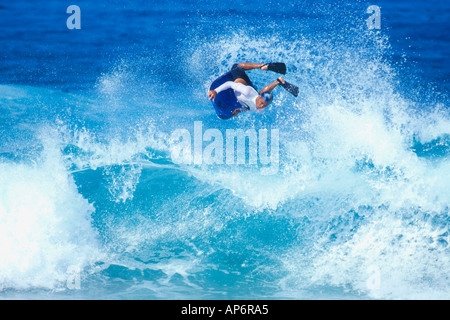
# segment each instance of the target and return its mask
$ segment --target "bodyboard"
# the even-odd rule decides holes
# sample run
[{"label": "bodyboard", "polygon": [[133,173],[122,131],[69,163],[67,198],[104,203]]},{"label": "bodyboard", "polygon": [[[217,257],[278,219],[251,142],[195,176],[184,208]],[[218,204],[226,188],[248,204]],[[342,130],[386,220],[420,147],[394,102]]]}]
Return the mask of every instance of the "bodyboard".
[{"label": "bodyboard", "polygon": [[[233,111],[238,108],[241,108],[242,106],[238,101],[235,94],[233,89],[230,88],[221,92],[217,94],[214,101],[212,99],[211,101],[214,107],[216,113],[219,118],[224,120],[233,117]],[[224,83],[228,81],[234,81],[231,72],[227,72],[215,80],[210,87],[210,91],[215,89]]]}]

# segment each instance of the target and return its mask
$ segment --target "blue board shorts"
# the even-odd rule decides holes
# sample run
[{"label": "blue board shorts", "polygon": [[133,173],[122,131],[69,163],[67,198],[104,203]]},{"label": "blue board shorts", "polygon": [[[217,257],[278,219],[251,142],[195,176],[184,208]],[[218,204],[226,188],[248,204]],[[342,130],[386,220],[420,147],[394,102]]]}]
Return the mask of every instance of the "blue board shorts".
[{"label": "blue board shorts", "polygon": [[245,80],[247,84],[254,88],[257,92],[258,91],[246,73],[244,69],[237,64],[234,64],[231,69],[231,71],[230,71],[233,78],[233,81],[239,78],[241,78]]}]

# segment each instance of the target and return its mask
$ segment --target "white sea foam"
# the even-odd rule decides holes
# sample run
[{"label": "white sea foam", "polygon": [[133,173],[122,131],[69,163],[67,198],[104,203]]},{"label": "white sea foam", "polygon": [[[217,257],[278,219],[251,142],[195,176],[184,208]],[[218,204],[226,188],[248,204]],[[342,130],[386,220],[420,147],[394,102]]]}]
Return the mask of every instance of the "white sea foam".
[{"label": "white sea foam", "polygon": [[79,194],[75,183],[63,165],[58,147],[49,138],[44,146],[44,150],[41,157],[33,163],[0,163],[0,274],[0,289],[14,288],[19,289],[39,288],[54,289],[60,288],[67,289],[67,281],[71,278],[73,270],[84,271],[94,263],[103,259],[103,253],[95,230],[91,224],[91,215],[94,210],[93,206]]}]

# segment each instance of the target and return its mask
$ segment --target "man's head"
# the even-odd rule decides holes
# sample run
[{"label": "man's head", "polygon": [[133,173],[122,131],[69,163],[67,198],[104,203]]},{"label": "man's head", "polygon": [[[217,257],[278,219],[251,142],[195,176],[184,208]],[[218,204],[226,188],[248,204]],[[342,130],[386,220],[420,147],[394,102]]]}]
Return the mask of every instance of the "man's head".
[{"label": "man's head", "polygon": [[265,92],[263,93],[257,97],[256,102],[256,107],[259,109],[267,107],[272,101],[273,97],[273,95],[269,92]]}]

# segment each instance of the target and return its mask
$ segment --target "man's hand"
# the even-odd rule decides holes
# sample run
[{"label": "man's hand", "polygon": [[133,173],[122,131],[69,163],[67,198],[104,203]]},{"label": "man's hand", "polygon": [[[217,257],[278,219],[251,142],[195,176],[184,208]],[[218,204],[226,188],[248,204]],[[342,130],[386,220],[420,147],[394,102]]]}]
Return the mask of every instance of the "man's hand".
[{"label": "man's hand", "polygon": [[217,94],[218,93],[214,90],[212,90],[208,92],[208,97],[210,101],[212,99],[214,101]]},{"label": "man's hand", "polygon": [[233,112],[233,116],[235,117],[239,114],[241,110],[238,108],[239,109],[235,109]]}]

